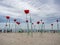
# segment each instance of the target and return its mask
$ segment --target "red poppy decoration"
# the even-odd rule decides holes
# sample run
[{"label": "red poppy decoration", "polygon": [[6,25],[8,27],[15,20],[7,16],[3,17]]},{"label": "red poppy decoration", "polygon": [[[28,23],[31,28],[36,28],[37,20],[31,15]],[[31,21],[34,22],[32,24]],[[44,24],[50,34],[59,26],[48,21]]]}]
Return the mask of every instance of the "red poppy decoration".
[{"label": "red poppy decoration", "polygon": [[15,23],[19,25],[20,23],[21,22],[17,22]]},{"label": "red poppy decoration", "polygon": [[28,23],[28,20],[25,21]]},{"label": "red poppy decoration", "polygon": [[40,24],[39,20],[37,23],[38,24]]},{"label": "red poppy decoration", "polygon": [[10,19],[10,16],[6,16],[6,19]]},{"label": "red poppy decoration", "polygon": [[58,18],[56,21],[58,22]]},{"label": "red poppy decoration", "polygon": [[28,14],[29,12],[29,10],[24,10],[25,14]]},{"label": "red poppy decoration", "polygon": [[14,19],[14,22],[16,22],[16,19]]},{"label": "red poppy decoration", "polygon": [[53,24],[50,25],[53,26]]}]

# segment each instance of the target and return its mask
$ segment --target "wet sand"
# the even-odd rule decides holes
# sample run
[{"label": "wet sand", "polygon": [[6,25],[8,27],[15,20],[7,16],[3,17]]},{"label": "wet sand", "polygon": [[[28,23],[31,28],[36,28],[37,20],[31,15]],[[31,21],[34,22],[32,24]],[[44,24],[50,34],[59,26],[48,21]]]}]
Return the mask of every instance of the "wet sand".
[{"label": "wet sand", "polygon": [[39,33],[33,33],[33,37],[31,34],[29,35],[26,33],[0,33],[0,45],[60,45],[60,33],[41,33],[43,34]]}]

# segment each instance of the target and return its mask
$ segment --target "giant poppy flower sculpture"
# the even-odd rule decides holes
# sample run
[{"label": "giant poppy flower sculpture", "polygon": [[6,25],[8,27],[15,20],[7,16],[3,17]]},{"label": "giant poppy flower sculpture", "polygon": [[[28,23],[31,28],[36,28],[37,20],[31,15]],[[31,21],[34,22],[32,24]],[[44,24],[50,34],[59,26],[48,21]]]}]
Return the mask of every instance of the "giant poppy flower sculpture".
[{"label": "giant poppy flower sculpture", "polygon": [[21,22],[16,22],[17,25],[21,24],[19,23]]},{"label": "giant poppy flower sculpture", "polygon": [[38,27],[39,27],[38,31],[39,33],[40,28],[40,24],[39,26],[40,22],[41,21],[37,21]]},{"label": "giant poppy flower sculpture", "polygon": [[[20,22],[16,22],[17,25],[19,26],[20,24]],[[19,27],[18,27],[18,28],[19,28]]]},{"label": "giant poppy flower sculpture", "polygon": [[28,14],[29,12],[30,11],[26,9],[25,11],[24,9],[25,14]]},{"label": "giant poppy flower sculpture", "polygon": [[7,22],[6,25],[8,25],[7,23],[9,23],[9,28],[10,30],[10,16],[6,16]]},{"label": "giant poppy flower sculpture", "polygon": [[27,18],[27,14],[29,14],[29,10],[26,9],[27,10],[24,10],[25,15],[26,13],[26,21],[27,25],[28,35],[29,33],[29,23],[27,22],[29,22]]}]

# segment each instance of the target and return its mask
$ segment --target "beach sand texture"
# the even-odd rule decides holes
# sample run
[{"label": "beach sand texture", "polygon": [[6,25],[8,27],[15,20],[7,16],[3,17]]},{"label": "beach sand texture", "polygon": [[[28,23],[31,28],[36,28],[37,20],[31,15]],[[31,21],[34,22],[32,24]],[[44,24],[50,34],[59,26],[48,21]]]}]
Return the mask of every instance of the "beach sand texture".
[{"label": "beach sand texture", "polygon": [[60,45],[60,33],[41,33],[43,34],[39,33],[33,33],[33,37],[31,34],[29,35],[26,33],[0,33],[0,45]]}]

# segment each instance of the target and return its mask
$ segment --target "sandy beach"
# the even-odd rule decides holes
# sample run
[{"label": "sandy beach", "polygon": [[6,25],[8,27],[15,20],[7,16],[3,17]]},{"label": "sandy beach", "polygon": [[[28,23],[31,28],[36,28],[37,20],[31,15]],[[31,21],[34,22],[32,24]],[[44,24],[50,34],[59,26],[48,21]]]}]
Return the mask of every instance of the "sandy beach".
[{"label": "sandy beach", "polygon": [[39,33],[33,33],[33,37],[31,34],[29,35],[26,33],[0,33],[0,45],[60,45],[60,33],[41,33],[43,34]]}]

